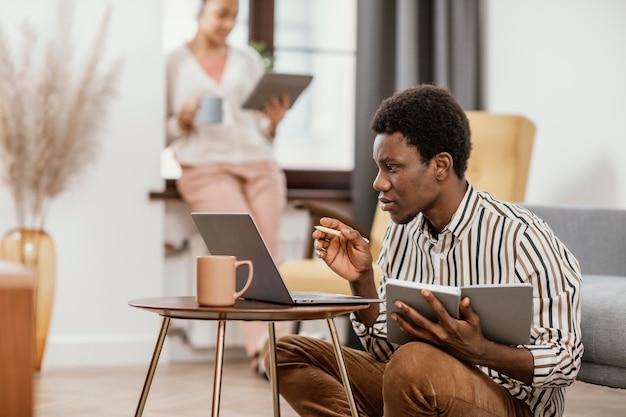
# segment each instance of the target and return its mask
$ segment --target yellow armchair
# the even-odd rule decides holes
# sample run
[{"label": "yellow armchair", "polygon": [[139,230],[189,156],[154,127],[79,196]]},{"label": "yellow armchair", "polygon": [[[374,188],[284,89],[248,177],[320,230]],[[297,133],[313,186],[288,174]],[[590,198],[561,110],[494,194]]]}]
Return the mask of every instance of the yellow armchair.
[{"label": "yellow armchair", "polygon": [[476,189],[490,192],[494,198],[512,202],[524,202],[536,127],[530,120],[520,115],[496,114],[480,111],[467,111],[467,115],[469,120],[473,147],[466,172],[466,176]]}]

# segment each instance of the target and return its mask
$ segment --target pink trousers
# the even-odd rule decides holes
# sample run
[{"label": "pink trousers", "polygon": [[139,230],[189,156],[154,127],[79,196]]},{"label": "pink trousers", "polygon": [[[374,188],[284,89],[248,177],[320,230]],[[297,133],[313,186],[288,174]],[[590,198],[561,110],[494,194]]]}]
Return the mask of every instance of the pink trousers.
[{"label": "pink trousers", "polygon": [[[182,166],[182,177],[177,182],[179,192],[192,211],[235,212],[250,212],[278,265],[282,260],[282,252],[280,242],[280,231],[281,217],[286,205],[286,181],[284,173],[274,161],[245,164],[216,164],[200,166]],[[267,337],[267,324],[260,322],[239,322],[244,337],[247,356],[253,357],[262,347]],[[289,322],[277,322],[275,326],[277,336],[288,334],[294,326]]]},{"label": "pink trousers", "polygon": [[[407,343],[396,352],[388,363],[375,361],[368,352],[347,348],[342,349],[360,417],[384,416],[389,417],[443,416],[450,417],[531,417],[531,412],[526,403],[511,396],[506,389],[492,380],[478,368],[466,364],[437,348],[425,343]],[[350,416],[350,410],[336,361],[332,344],[321,340],[293,335],[284,337],[278,341],[277,348],[278,377],[280,393],[301,417],[326,416],[331,417]]]}]

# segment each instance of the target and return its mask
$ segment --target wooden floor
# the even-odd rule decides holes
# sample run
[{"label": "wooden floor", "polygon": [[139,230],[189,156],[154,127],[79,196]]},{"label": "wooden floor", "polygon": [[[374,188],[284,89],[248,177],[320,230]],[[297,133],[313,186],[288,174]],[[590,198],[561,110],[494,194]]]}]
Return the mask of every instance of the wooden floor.
[{"label": "wooden floor", "polygon": [[[45,369],[35,380],[35,417],[134,417],[147,366],[139,366],[99,368]],[[190,417],[210,415],[213,368],[211,364],[177,364],[158,366],[144,412],[144,417]],[[253,373],[245,361],[230,360],[224,366],[221,409],[222,416],[237,417],[272,416],[271,386],[268,381]],[[568,390],[565,416],[570,417],[626,417],[626,390],[613,389],[577,382]],[[287,417],[297,416],[283,400],[280,415]]]}]

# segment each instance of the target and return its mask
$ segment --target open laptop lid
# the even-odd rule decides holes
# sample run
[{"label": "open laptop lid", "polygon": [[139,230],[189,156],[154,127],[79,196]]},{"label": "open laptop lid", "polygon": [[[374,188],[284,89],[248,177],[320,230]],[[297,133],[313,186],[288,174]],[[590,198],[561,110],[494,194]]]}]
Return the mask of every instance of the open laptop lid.
[{"label": "open laptop lid", "polygon": [[[244,297],[250,299],[285,304],[295,304],[258,230],[254,221],[249,213],[207,213],[193,212],[192,217],[211,255],[233,255],[239,260],[252,260],[254,267],[254,274],[252,282]],[[246,282],[247,274],[246,268],[240,268],[237,272],[237,288],[241,289]]]}]

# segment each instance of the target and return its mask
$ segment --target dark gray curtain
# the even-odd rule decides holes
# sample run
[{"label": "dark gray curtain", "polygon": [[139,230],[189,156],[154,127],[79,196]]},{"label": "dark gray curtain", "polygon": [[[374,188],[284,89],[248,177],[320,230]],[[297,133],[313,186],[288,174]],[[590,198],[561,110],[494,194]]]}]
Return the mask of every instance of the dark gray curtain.
[{"label": "dark gray curtain", "polygon": [[396,92],[420,83],[429,83],[449,88],[466,111],[481,109],[480,0],[359,0],[357,7],[357,45],[355,141],[355,161],[352,182],[352,195],[355,221],[366,230],[370,227],[378,196],[371,186],[377,172],[372,159],[373,135],[369,128],[370,121],[381,101]]}]

